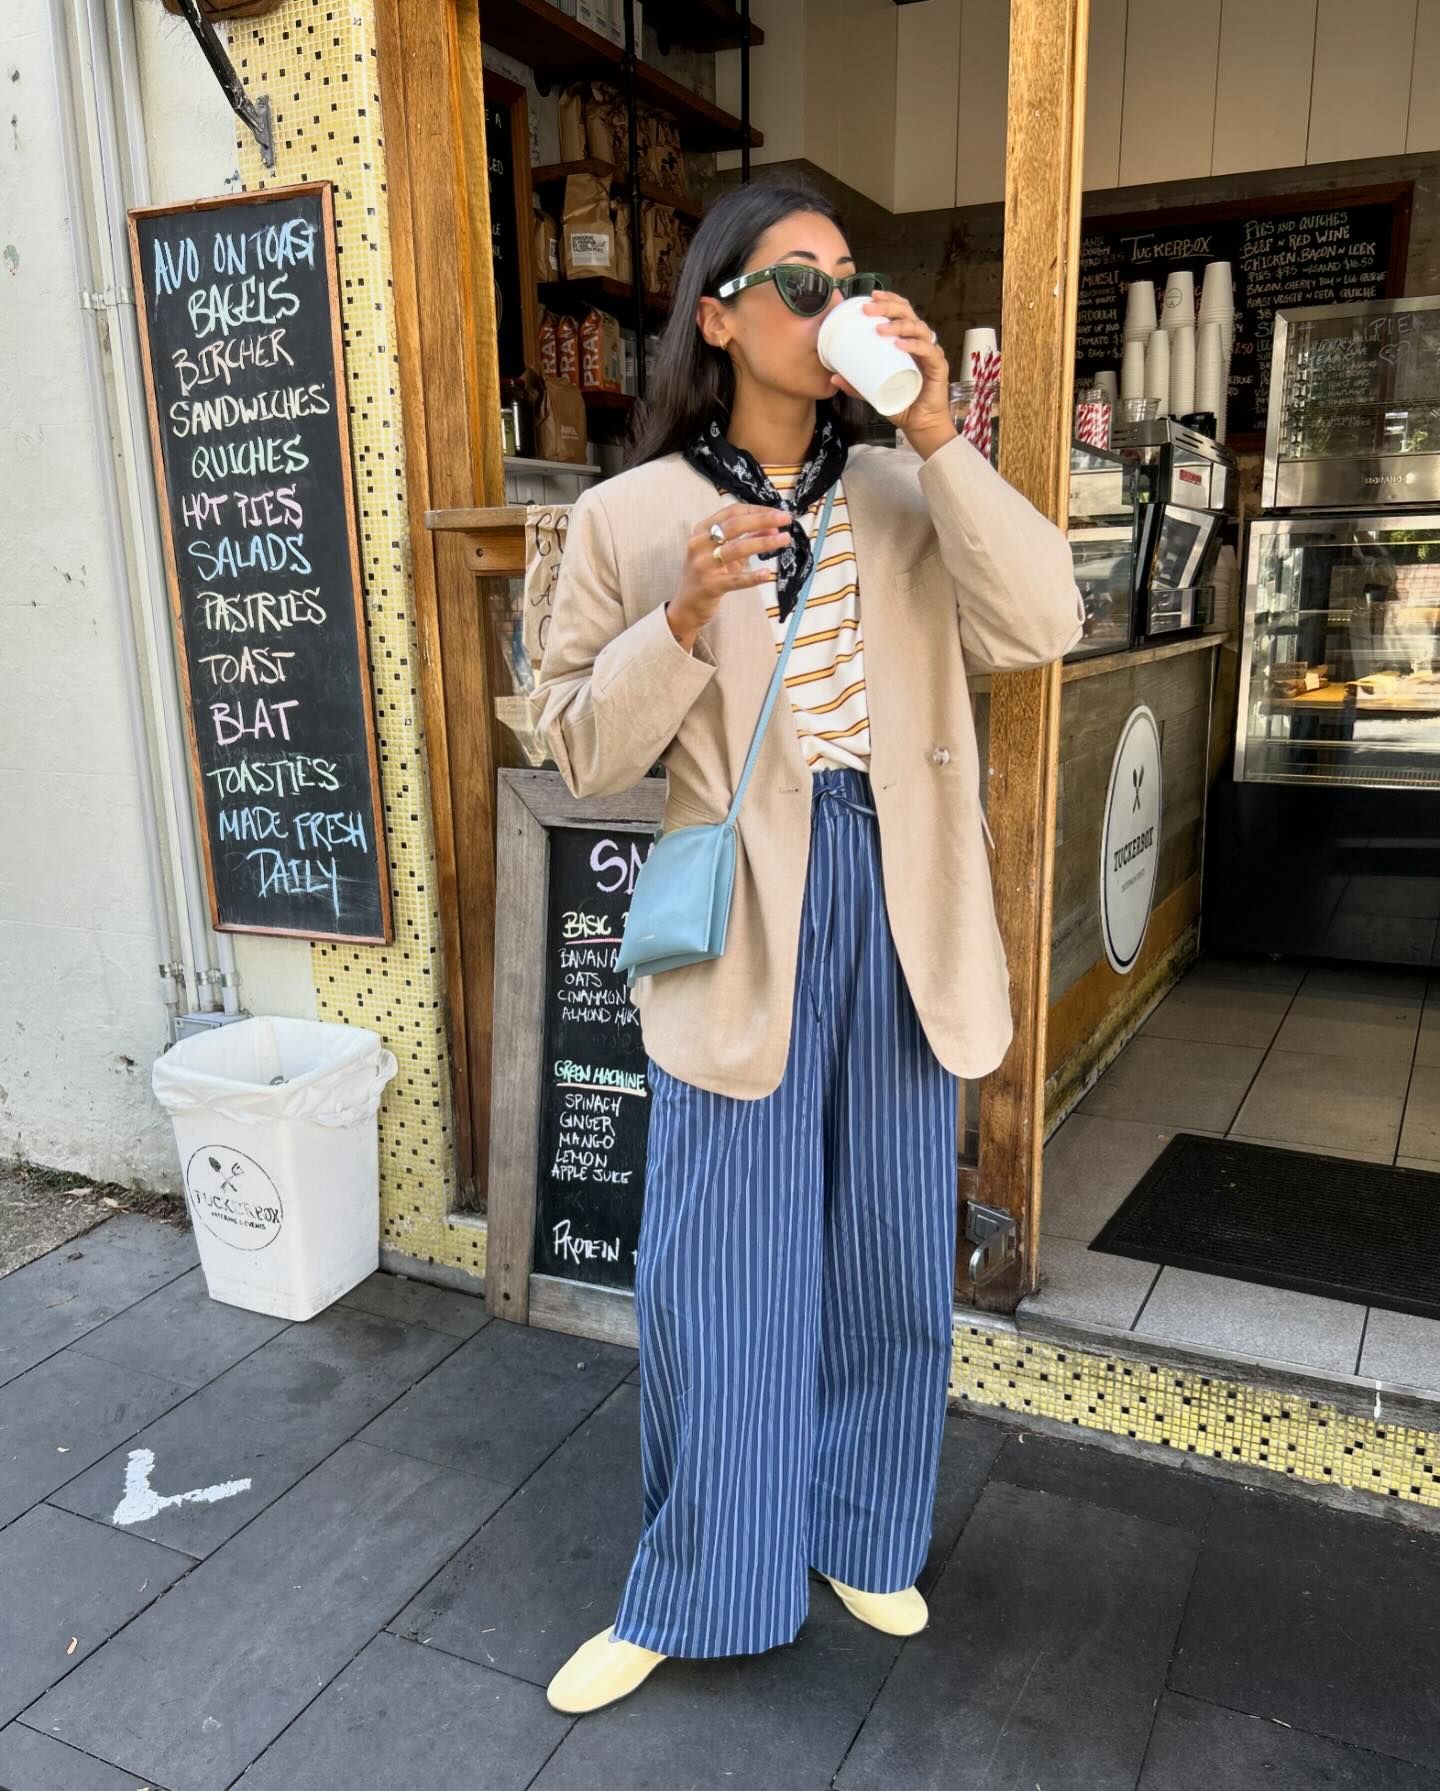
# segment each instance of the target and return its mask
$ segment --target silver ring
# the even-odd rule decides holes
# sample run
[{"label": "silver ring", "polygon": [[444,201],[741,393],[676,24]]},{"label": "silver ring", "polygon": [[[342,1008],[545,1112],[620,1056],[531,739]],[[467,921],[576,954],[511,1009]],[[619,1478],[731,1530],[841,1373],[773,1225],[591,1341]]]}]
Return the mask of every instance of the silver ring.
[{"label": "silver ring", "polygon": [[726,538],[722,525],[718,522],[713,522],[708,531],[711,540],[717,544],[723,544]]}]

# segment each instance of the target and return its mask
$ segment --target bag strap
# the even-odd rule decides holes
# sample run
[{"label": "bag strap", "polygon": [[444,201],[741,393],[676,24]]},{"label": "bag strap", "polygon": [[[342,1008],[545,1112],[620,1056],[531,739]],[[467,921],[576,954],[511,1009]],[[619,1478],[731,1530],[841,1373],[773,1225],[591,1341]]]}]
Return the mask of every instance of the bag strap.
[{"label": "bag strap", "polygon": [[[760,746],[782,683],[784,670],[819,563],[832,509],[835,489],[833,484],[827,494],[815,537],[812,541],[812,553],[810,569],[795,604],[782,648],[778,658],[727,817],[727,824],[734,823],[754,767]],[[797,518],[796,526],[802,526]]]}]

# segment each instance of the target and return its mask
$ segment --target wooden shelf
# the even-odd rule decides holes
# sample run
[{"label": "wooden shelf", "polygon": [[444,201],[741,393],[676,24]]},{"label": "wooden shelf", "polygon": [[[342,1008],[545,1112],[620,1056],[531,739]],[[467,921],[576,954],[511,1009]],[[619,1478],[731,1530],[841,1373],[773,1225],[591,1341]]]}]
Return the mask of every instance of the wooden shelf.
[{"label": "wooden shelf", "polygon": [[[743,37],[743,23],[739,9],[731,0],[645,0],[643,20],[652,26],[663,46],[679,44],[701,51],[714,51],[740,47]],[[750,23],[751,48],[764,44],[764,32],[752,16]]]},{"label": "wooden shelf", "polygon": [[[546,83],[588,77],[620,81],[624,56],[620,47],[588,29],[544,0],[485,0],[483,30],[488,44],[532,68],[543,91]],[[742,146],[741,121],[645,62],[635,63],[636,90],[641,99],[676,116],[684,145],[695,150],[733,149]],[[752,126],[749,134],[752,147],[763,145],[763,135]],[[695,8],[694,0],[685,0],[689,8],[710,14],[712,5]],[[724,11],[723,0],[713,0],[713,5]]]},{"label": "wooden shelf", "polygon": [[[533,166],[531,172],[532,185],[536,188],[562,185],[568,175],[588,173],[606,180],[623,189],[626,185],[625,170],[597,158],[588,158],[580,161]],[[701,216],[701,207],[693,200],[675,195],[642,179],[639,190],[643,199],[669,207],[682,215],[696,220]]]},{"label": "wooden shelf", "polygon": [[[595,304],[603,298],[615,305],[633,309],[633,284],[606,277],[540,283],[538,290],[543,303],[553,308]],[[669,299],[653,293],[646,293],[645,298],[646,311],[656,318],[668,317],[671,308]]]}]

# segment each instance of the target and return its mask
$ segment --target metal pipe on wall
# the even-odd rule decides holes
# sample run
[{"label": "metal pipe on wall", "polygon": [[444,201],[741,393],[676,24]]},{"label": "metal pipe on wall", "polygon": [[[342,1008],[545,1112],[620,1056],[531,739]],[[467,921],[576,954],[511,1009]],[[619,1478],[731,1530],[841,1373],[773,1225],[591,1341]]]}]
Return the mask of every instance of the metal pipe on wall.
[{"label": "metal pipe on wall", "polygon": [[79,157],[65,0],[50,0],[53,63],[62,169],[77,297],[85,315],[82,327],[82,349],[95,441],[108,557],[122,647],[120,671],[138,790],[143,852],[158,962],[161,993],[171,1031],[177,1015],[187,1009],[195,988],[193,958],[184,949],[184,930],[177,925],[165,871],[140,673],[140,649],[129,593],[129,571],[118,478],[110,448],[110,418],[100,350],[99,317],[94,305],[95,283]]}]

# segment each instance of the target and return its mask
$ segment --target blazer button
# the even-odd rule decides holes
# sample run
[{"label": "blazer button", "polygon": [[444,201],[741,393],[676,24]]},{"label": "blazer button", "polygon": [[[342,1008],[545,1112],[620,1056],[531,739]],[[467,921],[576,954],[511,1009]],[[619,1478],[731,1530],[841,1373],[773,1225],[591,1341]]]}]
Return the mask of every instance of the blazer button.
[{"label": "blazer button", "polygon": [[948,750],[944,745],[937,745],[931,751],[929,756],[932,762],[937,765],[945,765],[951,756]]}]

